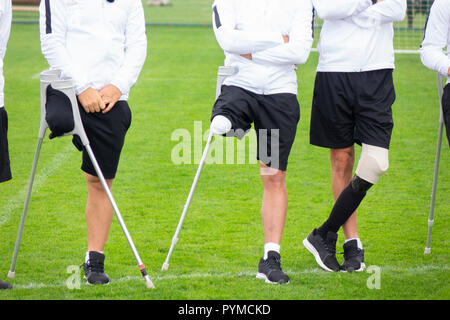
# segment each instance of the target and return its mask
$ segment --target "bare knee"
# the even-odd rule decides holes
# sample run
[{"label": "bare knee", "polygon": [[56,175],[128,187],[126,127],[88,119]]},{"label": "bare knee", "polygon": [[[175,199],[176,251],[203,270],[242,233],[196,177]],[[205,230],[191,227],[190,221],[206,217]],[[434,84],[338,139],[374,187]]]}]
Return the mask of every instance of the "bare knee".
[{"label": "bare knee", "polygon": [[[88,188],[89,193],[105,193],[103,186],[100,180],[97,176],[95,176],[85,173],[85,178]],[[107,179],[106,182],[110,190],[112,186],[113,179]]]},{"label": "bare knee", "polygon": [[286,173],[287,172],[267,167],[267,166],[261,164],[260,169],[261,175],[265,189],[273,189],[275,190],[280,189],[284,189],[285,187],[285,177]]}]

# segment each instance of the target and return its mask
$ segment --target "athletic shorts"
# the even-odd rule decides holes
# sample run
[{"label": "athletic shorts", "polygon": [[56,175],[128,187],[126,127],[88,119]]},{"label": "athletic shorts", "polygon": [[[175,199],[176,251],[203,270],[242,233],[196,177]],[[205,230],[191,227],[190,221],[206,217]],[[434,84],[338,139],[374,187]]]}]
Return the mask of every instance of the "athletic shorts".
[{"label": "athletic shorts", "polygon": [[450,147],[450,84],[447,84],[444,89],[444,91],[442,99],[442,104],[444,121],[446,128],[447,136]]},{"label": "athletic shorts", "polygon": [[376,71],[360,72],[317,72],[314,91],[311,115],[310,138],[310,144],[328,148],[346,148],[354,145],[354,143],[371,145],[389,149],[393,127],[392,106],[395,100],[395,93],[392,76],[393,69],[385,69]]},{"label": "athletic shorts", "polygon": [[11,171],[10,166],[10,162],[8,144],[7,134],[8,128],[8,117],[5,108],[0,108],[0,182],[4,182],[12,179]]},{"label": "athletic shorts", "polygon": [[[81,119],[92,150],[106,180],[115,178],[122,148],[124,144],[126,133],[130,126],[131,122],[131,111],[126,101],[118,101],[112,109],[108,113],[104,114],[100,112],[94,113],[86,113],[83,107],[78,103]],[[70,101],[64,94],[53,89],[47,91],[47,110],[55,109],[51,105],[59,106],[62,111],[66,113],[69,106],[71,113]],[[87,152],[84,148],[79,137],[75,135],[72,141],[79,151],[83,150],[81,170],[91,175],[98,176]],[[64,119],[65,117],[54,115],[57,119]],[[59,127],[70,127],[62,125]],[[47,117],[49,116],[49,112],[47,112]]]},{"label": "athletic shorts", "polygon": [[254,123],[257,139],[257,159],[268,166],[279,170],[286,171],[287,167],[289,154],[295,138],[297,127],[300,117],[300,108],[296,95],[288,93],[275,94],[271,95],[262,95],[256,94],[236,86],[229,86],[223,85],[221,94],[216,101],[212,111],[211,121],[216,115],[222,115],[228,118],[232,124],[232,129],[227,136],[240,136],[239,132],[246,132],[251,128],[251,124]]}]

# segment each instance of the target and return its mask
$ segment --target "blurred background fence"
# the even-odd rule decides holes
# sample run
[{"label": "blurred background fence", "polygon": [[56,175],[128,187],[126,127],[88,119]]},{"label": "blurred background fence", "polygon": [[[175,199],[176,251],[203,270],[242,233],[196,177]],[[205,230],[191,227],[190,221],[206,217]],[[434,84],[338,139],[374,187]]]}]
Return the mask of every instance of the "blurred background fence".
[{"label": "blurred background fence", "polygon": [[[149,25],[176,26],[210,27],[211,23],[211,8],[212,0],[143,0],[145,10],[146,20]],[[406,17],[402,22],[394,23],[395,33],[394,45],[397,52],[414,53],[418,52],[423,36],[423,32],[429,10],[434,0],[407,0],[408,8]],[[13,0],[14,11],[13,18],[13,23],[21,23],[38,24],[38,14],[36,10],[39,0]],[[316,30],[315,35],[315,46],[316,46],[320,32],[322,21],[316,16],[315,26]],[[168,1],[170,5],[161,5]]]}]

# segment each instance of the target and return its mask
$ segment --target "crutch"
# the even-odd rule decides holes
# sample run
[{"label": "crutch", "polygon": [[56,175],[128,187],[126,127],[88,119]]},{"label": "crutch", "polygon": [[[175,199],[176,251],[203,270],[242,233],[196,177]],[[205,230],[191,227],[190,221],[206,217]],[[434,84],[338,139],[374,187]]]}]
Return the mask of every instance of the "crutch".
[{"label": "crutch", "polygon": [[[162,267],[162,270],[168,270],[169,266],[169,262],[175,246],[178,241],[180,232],[192,199],[198,182],[199,178],[207,157],[214,134],[211,129],[210,130],[204,150],[192,185],[185,205],[183,210],[176,230],[174,235],[172,239],[171,246],[168,253],[167,257]],[[221,87],[225,79],[230,76],[234,75],[238,71],[236,67],[229,67],[221,66],[218,70],[216,90],[216,99],[218,98],[221,92]]]},{"label": "crutch", "polygon": [[25,201],[21,219],[18,232],[10,270],[8,273],[8,278],[14,278],[15,274],[15,268],[22,235],[26,216],[31,195],[36,170],[42,144],[48,125],[45,119],[45,113],[46,91],[51,82],[59,80],[60,72],[57,70],[48,70],[40,73],[40,101],[41,107],[40,126],[38,136],[38,141],[33,162]]},{"label": "crutch", "polygon": [[86,134],[84,130],[79,111],[76,97],[72,80],[55,80],[54,77],[47,79],[47,73],[41,74],[41,127],[39,135],[38,150],[35,157],[27,196],[22,217],[11,266],[9,275],[14,276],[14,271],[24,223],[32,187],[33,180],[40,148],[45,131],[48,126],[45,120],[45,111],[46,93],[47,87],[51,84],[54,89],[62,92],[70,99],[74,121],[74,129],[70,132],[64,134],[65,136],[74,134],[78,135],[89,156],[92,163],[111,204],[118,220],[140,269],[141,273],[145,280],[147,288],[154,288],[153,284],[138,253],[114,199],[96,159],[93,152]]},{"label": "crutch", "polygon": [[428,221],[428,229],[427,242],[424,254],[431,254],[431,234],[434,223],[434,214],[436,194],[438,178],[438,174],[440,161],[440,156],[442,144],[443,136],[444,122],[442,105],[443,87],[443,82],[444,78],[439,72],[437,77],[439,104],[440,102],[440,111],[439,128],[438,135],[437,150],[435,160],[434,176],[433,179],[431,200],[429,216]]}]

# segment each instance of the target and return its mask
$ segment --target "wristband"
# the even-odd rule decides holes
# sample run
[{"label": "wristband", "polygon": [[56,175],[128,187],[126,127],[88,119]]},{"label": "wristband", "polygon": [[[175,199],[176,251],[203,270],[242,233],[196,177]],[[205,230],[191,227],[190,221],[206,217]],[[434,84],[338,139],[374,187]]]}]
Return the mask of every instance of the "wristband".
[{"label": "wristband", "polygon": [[377,2],[377,0],[372,0],[372,5],[376,4]]}]

